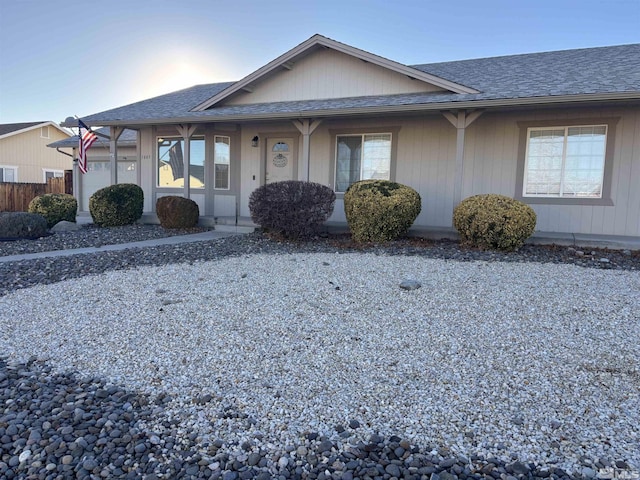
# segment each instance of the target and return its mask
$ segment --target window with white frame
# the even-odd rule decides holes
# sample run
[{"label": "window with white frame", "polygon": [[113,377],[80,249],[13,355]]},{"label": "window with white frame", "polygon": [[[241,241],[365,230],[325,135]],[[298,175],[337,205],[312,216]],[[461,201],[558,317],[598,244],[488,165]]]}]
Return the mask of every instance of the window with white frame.
[{"label": "window with white frame", "polygon": [[605,161],[608,125],[587,125],[560,127],[528,128],[523,185],[522,193],[523,197],[572,198],[602,198],[605,167]]},{"label": "window with white frame", "polygon": [[46,183],[50,178],[59,178],[64,177],[64,171],[62,170],[57,170],[43,169],[44,182]]},{"label": "window with white frame", "polygon": [[389,180],[391,172],[391,155],[392,133],[375,133],[377,134],[336,135],[336,175],[335,188],[336,192],[345,192],[351,184],[361,180],[373,179],[382,180]]},{"label": "window with white frame", "polygon": [[11,182],[9,183],[17,182],[17,167],[9,166],[0,166],[0,181],[5,182]]},{"label": "window with white frame", "polygon": [[47,126],[43,126],[45,127],[41,127],[41,138],[49,139],[49,127]]},{"label": "window with white frame", "polygon": [[230,190],[230,137],[224,136],[215,136],[214,143],[214,189]]}]

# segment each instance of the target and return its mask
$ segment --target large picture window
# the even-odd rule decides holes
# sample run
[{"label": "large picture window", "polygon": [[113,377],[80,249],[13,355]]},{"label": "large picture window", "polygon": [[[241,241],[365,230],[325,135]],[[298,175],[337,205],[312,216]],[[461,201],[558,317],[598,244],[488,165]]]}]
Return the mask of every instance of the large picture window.
[{"label": "large picture window", "polygon": [[[158,139],[158,187],[165,188],[184,188],[184,138],[169,138],[163,137]],[[205,142],[204,138],[192,138],[190,141],[190,162],[189,166],[190,178],[190,188],[205,188],[205,176],[204,172],[205,158]]]},{"label": "large picture window", "polygon": [[215,189],[230,190],[230,138],[225,136],[215,136],[214,145],[214,183]]},{"label": "large picture window", "polygon": [[587,126],[551,127],[545,128],[528,128],[522,197],[570,198],[603,198],[603,189],[608,129],[607,125],[590,125]]},{"label": "large picture window", "polygon": [[389,132],[380,134],[336,135],[336,192],[345,192],[351,184],[360,180],[371,179],[389,180],[391,171],[391,156],[392,136]]}]

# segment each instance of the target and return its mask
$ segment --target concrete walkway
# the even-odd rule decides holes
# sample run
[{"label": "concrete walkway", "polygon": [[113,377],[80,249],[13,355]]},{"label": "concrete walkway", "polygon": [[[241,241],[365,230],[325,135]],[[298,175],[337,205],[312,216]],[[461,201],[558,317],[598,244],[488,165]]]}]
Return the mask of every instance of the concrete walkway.
[{"label": "concrete walkway", "polygon": [[140,248],[153,247],[163,245],[173,245],[183,243],[188,243],[212,240],[242,234],[242,231],[228,231],[212,230],[195,234],[184,235],[160,238],[129,243],[106,245],[99,247],[90,247],[74,249],[49,251],[35,253],[4,256],[0,256],[0,263],[44,258],[68,256],[80,254],[86,254],[129,249],[134,248]]}]

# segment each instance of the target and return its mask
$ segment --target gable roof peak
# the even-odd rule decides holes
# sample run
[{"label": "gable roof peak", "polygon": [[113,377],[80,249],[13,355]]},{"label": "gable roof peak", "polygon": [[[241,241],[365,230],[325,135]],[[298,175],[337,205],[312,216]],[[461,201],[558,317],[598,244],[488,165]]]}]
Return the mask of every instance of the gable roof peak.
[{"label": "gable roof peak", "polygon": [[290,69],[293,62],[313,52],[318,46],[328,48],[407,76],[444,89],[454,93],[464,94],[471,93],[479,93],[479,91],[463,85],[388,59],[334,40],[319,34],[315,34],[308,39],[242,79],[229,87],[196,106],[190,111],[197,112],[206,110],[244,89],[249,89],[251,84],[277,71],[281,68]]}]

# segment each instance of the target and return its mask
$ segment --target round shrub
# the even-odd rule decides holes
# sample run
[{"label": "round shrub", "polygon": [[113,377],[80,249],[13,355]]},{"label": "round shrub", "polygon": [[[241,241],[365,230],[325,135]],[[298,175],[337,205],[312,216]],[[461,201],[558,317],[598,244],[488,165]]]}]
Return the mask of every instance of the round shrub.
[{"label": "round shrub", "polygon": [[353,238],[356,242],[382,242],[395,239],[406,233],[413,223],[421,210],[421,197],[413,188],[394,182],[383,180],[364,180],[352,184],[344,194],[344,206],[346,218]]},{"label": "round shrub", "polygon": [[78,205],[77,201],[72,195],[66,194],[59,194],[46,194],[35,197],[28,205],[28,212],[40,214],[46,219],[48,228],[52,227],[60,221],[64,221],[75,222]]},{"label": "round shrub", "polygon": [[142,217],[144,196],[142,188],[134,184],[118,184],[105,187],[95,192],[89,199],[89,209],[94,223],[99,226],[104,227],[120,226],[133,224]]},{"label": "round shrub", "polygon": [[532,208],[524,203],[502,195],[494,194],[483,194],[469,197],[454,208],[453,223],[463,242],[481,248],[503,250],[514,250],[522,246],[527,238],[533,234],[536,224],[536,215]]},{"label": "round shrub", "polygon": [[35,239],[47,235],[47,221],[42,215],[34,213],[20,212],[5,212],[0,214],[0,239]]},{"label": "round shrub", "polygon": [[321,226],[332,214],[335,201],[335,194],[332,189],[317,183],[291,180],[266,184],[258,188],[251,193],[249,200],[249,207],[252,221],[267,230],[279,234],[287,238],[294,238],[308,237],[317,233]]},{"label": "round shrub", "polygon": [[170,229],[183,228],[192,228],[197,225],[199,217],[199,207],[195,201],[179,196],[165,196],[157,199],[156,204],[156,213],[162,227]]}]

